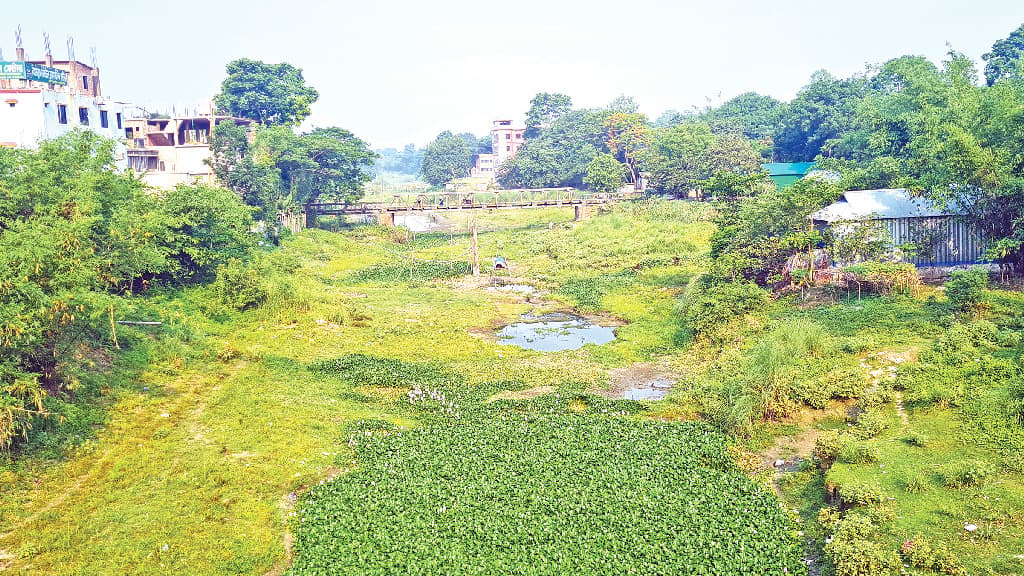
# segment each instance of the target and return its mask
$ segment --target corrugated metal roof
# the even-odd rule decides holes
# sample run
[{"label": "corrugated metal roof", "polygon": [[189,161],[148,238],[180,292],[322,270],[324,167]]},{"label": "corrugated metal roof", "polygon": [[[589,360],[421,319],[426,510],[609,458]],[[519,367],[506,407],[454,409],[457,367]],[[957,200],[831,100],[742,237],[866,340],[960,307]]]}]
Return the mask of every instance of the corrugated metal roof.
[{"label": "corrugated metal roof", "polygon": [[810,219],[816,221],[833,222],[843,220],[858,220],[867,218],[886,219],[959,215],[964,212],[952,208],[944,209],[927,198],[912,196],[907,189],[877,189],[877,190],[847,191],[840,200],[811,214]]},{"label": "corrugated metal roof", "polygon": [[806,174],[815,167],[815,162],[799,162],[795,163],[768,163],[762,164],[763,168],[768,172],[770,176],[802,176]]}]

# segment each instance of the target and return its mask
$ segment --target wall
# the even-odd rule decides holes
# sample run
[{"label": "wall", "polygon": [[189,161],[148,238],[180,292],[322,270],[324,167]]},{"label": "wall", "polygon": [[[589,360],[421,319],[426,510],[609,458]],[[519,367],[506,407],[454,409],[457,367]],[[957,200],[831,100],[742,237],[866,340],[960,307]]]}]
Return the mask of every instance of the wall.
[{"label": "wall", "polygon": [[[34,148],[39,141],[56,138],[77,128],[84,128],[116,141],[115,161],[119,170],[127,169],[126,147],[124,143],[124,104],[103,99],[85,96],[76,96],[50,90],[1,90],[0,95],[0,143],[12,143],[19,147]],[[66,123],[60,123],[58,116],[58,105],[66,105]],[[101,110],[106,110],[108,115],[108,125],[105,129],[101,124]],[[84,124],[80,121],[79,108],[86,108],[88,123]],[[118,127],[116,114],[121,114],[122,128]],[[12,108],[6,100],[18,100]]]}]

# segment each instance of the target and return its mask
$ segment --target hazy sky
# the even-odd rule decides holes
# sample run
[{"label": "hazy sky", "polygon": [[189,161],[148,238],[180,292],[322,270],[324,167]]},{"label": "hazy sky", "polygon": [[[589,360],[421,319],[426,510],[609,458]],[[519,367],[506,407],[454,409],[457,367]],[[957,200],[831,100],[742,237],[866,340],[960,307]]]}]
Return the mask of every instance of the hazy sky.
[{"label": "hazy sky", "polygon": [[241,56],[271,62],[287,61],[303,69],[307,82],[321,92],[308,123],[347,128],[376,147],[424,144],[444,129],[485,134],[493,118],[523,118],[531,96],[542,91],[568,93],[576,106],[602,106],[621,94],[632,96],[652,119],[667,109],[687,110],[752,90],[788,101],[818,68],[844,77],[903,54],[923,55],[937,63],[944,59],[948,46],[975,59],[1024,22],[1024,0],[863,0],[846,2],[798,0],[753,1],[551,0],[486,1],[450,0],[393,1],[375,0],[320,2],[309,0],[177,0],[170,2],[115,0],[5,0],[0,11],[0,46],[6,59],[14,57],[14,30],[20,23],[29,58],[42,58],[43,32],[49,33],[56,58],[66,57],[66,37],[74,36],[77,59],[89,62],[89,46],[96,46],[105,95],[162,111],[208,101],[218,90],[228,62]]}]

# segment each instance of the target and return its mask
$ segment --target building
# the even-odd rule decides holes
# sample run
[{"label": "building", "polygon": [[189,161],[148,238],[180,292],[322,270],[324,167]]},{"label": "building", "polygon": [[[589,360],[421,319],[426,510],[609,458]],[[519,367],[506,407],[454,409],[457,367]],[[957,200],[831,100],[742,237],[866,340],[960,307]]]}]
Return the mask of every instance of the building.
[{"label": "building", "polygon": [[796,163],[768,163],[761,165],[768,173],[770,178],[776,185],[780,189],[788,186],[803,178],[816,167],[815,162],[798,162]]},{"label": "building", "polygon": [[15,61],[0,61],[0,146],[33,148],[41,141],[58,137],[77,128],[87,129],[118,142],[115,152],[116,164],[123,170],[127,165],[126,147],[123,142],[126,104],[102,96],[99,69],[74,60],[55,61],[49,53],[44,60],[27,60],[23,48],[17,48]]},{"label": "building", "polygon": [[966,212],[958,207],[943,208],[926,198],[912,195],[905,189],[847,191],[840,200],[813,213],[809,217],[818,230],[831,230],[833,234],[842,235],[850,232],[857,226],[874,223],[887,232],[886,242],[891,253],[901,260],[920,266],[953,266],[979,262],[984,256],[984,242],[970,227],[963,217]]},{"label": "building", "polygon": [[471,170],[471,177],[485,177],[494,178],[497,168],[504,162],[514,157],[524,141],[523,135],[525,131],[525,127],[515,124],[513,120],[494,120],[490,131],[492,147],[492,153],[479,155],[474,166]]},{"label": "building", "polygon": [[230,120],[242,125],[250,125],[250,120],[210,114],[201,114],[175,118],[135,118],[127,120],[124,136],[128,143],[127,157],[129,167],[146,183],[155,187],[173,187],[179,184],[215,184],[215,177],[210,164],[211,154],[209,144],[211,132],[220,123]]}]

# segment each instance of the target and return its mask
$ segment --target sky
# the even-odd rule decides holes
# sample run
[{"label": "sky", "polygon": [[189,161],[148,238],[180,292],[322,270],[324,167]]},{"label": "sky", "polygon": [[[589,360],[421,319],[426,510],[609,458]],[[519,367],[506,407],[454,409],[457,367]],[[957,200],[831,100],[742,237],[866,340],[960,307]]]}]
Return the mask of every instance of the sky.
[{"label": "sky", "polygon": [[1020,0],[861,0],[853,2],[797,0],[696,2],[681,0],[507,0],[475,2],[466,0],[337,0],[176,0],[168,3],[131,0],[8,0],[0,10],[0,49],[7,60],[14,57],[16,27],[20,25],[28,58],[43,58],[43,33],[49,33],[55,59],[67,57],[66,38],[72,35],[77,59],[90,63],[90,47],[95,47],[104,96],[164,112],[191,110],[218,92],[228,62],[240,58],[290,63],[302,69],[307,82],[321,93],[305,126],[341,126],[378,148],[427,143],[443,130],[485,135],[493,119],[523,120],[531,98],[539,92],[560,92],[571,96],[575,107],[602,107],[620,95],[631,96],[652,119],[669,109],[684,111],[717,104],[749,90],[789,101],[818,69],[842,78],[865,71],[868,67],[902,55],[922,55],[939,65],[951,48],[977,61],[992,45],[1024,23],[1024,3]]}]

